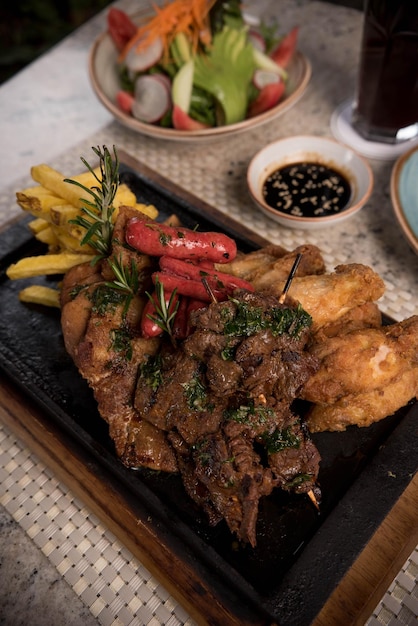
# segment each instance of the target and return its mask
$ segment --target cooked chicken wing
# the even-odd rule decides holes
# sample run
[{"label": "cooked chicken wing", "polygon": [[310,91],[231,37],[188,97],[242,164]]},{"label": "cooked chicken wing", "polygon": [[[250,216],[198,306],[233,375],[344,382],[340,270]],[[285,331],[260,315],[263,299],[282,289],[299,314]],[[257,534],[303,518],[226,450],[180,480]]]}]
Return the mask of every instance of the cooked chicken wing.
[{"label": "cooked chicken wing", "polygon": [[346,395],[333,404],[317,404],[313,406],[307,416],[306,421],[310,432],[333,431],[344,431],[349,425],[356,425],[360,427],[366,427],[394,413],[413,399],[418,397],[418,367],[413,367],[402,372],[387,385],[364,393]]},{"label": "cooked chicken wing", "polygon": [[[300,302],[302,306],[313,318],[313,330],[315,331],[324,325],[339,319],[354,307],[370,302],[375,302],[383,295],[385,288],[383,280],[369,267],[361,264],[338,265],[333,273],[295,277],[292,282],[289,293],[294,299]],[[280,295],[285,285],[284,279],[267,285],[265,283],[262,289],[275,295]],[[256,290],[260,289],[259,283],[254,281],[254,286]]]},{"label": "cooked chicken wing", "polygon": [[303,388],[302,397],[316,405],[310,412],[308,420],[309,428],[316,430],[344,430],[347,425],[354,424],[365,426],[394,412],[416,396],[418,389],[418,316],[413,316],[401,322],[378,328],[361,329],[326,339],[310,346],[310,353],[320,361],[319,369],[308,381]]},{"label": "cooked chicken wing", "polygon": [[273,284],[278,280],[286,280],[298,255],[302,253],[302,258],[299,264],[296,275],[303,276],[314,274],[321,274],[325,272],[325,264],[320,250],[315,246],[311,244],[307,244],[299,246],[292,251],[288,251],[279,246],[271,244],[258,250],[245,254],[240,255],[233,261],[227,265],[217,265],[217,270],[227,272],[245,279],[253,283],[257,282],[257,289],[261,289],[266,286]]}]

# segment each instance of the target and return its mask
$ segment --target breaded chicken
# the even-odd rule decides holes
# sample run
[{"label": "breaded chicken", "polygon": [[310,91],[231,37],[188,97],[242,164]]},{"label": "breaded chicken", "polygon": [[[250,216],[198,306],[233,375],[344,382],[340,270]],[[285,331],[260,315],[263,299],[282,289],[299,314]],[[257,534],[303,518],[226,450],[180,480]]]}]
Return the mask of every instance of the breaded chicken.
[{"label": "breaded chicken", "polygon": [[[288,293],[296,300],[300,302],[302,306],[313,318],[313,332],[317,331],[320,327],[335,321],[347,314],[350,309],[368,302],[375,302],[384,294],[385,286],[380,276],[369,267],[361,264],[338,265],[334,272],[320,275],[312,275],[294,278]],[[285,285],[285,281],[281,280],[267,285],[262,289],[274,295],[280,295]],[[253,285],[257,291],[260,287],[256,280]]]},{"label": "breaded chicken", "polygon": [[403,321],[378,328],[362,329],[329,338],[310,347],[310,353],[318,359],[320,364],[318,371],[305,384],[301,394],[303,398],[315,404],[308,416],[308,425],[311,430],[344,430],[347,425],[354,424],[366,426],[391,414],[415,398],[418,392],[418,316],[413,316]]},{"label": "breaded chicken", "polygon": [[343,431],[350,426],[366,427],[391,415],[404,406],[411,400],[418,397],[418,367],[413,367],[402,372],[387,385],[364,393],[346,395],[333,404],[324,405],[320,404],[313,405],[305,419],[310,432],[335,431]]}]

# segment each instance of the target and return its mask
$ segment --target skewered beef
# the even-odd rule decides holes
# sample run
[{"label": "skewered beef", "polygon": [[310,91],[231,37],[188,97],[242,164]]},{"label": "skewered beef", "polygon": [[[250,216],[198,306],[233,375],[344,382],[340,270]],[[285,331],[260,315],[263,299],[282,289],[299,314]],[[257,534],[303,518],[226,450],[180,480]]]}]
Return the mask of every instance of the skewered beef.
[{"label": "skewered beef", "polygon": [[[295,304],[280,305],[278,298],[247,292],[237,292],[230,301],[212,304],[194,313],[192,321],[195,331],[175,350],[167,346],[143,368],[139,377],[135,397],[135,407],[144,419],[165,430],[176,453],[178,466],[187,492],[207,513],[213,524],[224,518],[231,530],[242,540],[255,546],[257,512],[260,498],[271,493],[274,487],[303,493],[315,489],[319,466],[319,455],[298,418],[291,412],[291,405],[298,391],[317,367],[317,362],[304,349],[309,333],[308,316]],[[153,368],[158,374],[158,381],[152,375]]]}]

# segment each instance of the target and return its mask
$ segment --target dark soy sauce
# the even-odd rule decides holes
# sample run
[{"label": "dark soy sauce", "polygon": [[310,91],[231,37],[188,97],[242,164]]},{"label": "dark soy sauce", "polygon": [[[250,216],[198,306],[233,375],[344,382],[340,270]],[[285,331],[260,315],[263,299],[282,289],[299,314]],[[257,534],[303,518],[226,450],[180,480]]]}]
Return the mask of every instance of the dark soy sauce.
[{"label": "dark soy sauce", "polygon": [[271,207],[283,213],[298,217],[324,217],[336,214],[347,208],[351,195],[351,186],[346,177],[336,170],[326,165],[307,162],[301,162],[279,168],[269,175],[264,182],[262,191],[265,202]]}]

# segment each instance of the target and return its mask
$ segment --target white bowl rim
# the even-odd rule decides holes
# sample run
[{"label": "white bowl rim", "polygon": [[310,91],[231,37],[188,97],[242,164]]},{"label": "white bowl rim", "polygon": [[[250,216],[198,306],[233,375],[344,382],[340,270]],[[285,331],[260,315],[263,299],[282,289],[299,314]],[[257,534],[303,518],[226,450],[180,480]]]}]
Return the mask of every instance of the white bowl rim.
[{"label": "white bowl rim", "polygon": [[[276,221],[283,222],[287,221],[296,224],[325,224],[331,222],[341,221],[361,209],[367,201],[372,193],[374,182],[374,175],[371,167],[367,160],[354,150],[332,138],[316,135],[311,135],[307,134],[284,137],[271,142],[259,150],[252,158],[247,170],[247,184],[250,194],[257,205],[265,212],[273,217]],[[256,193],[250,180],[252,174],[252,170],[258,165],[257,161],[262,158],[263,154],[275,146],[295,143],[296,141],[303,142],[316,142],[321,145],[331,145],[338,148],[351,155],[363,169],[367,177],[367,185],[364,193],[348,208],[336,214],[328,216],[308,217],[300,217],[283,213],[266,204],[261,196]],[[326,154],[324,158],[326,161]]]}]

